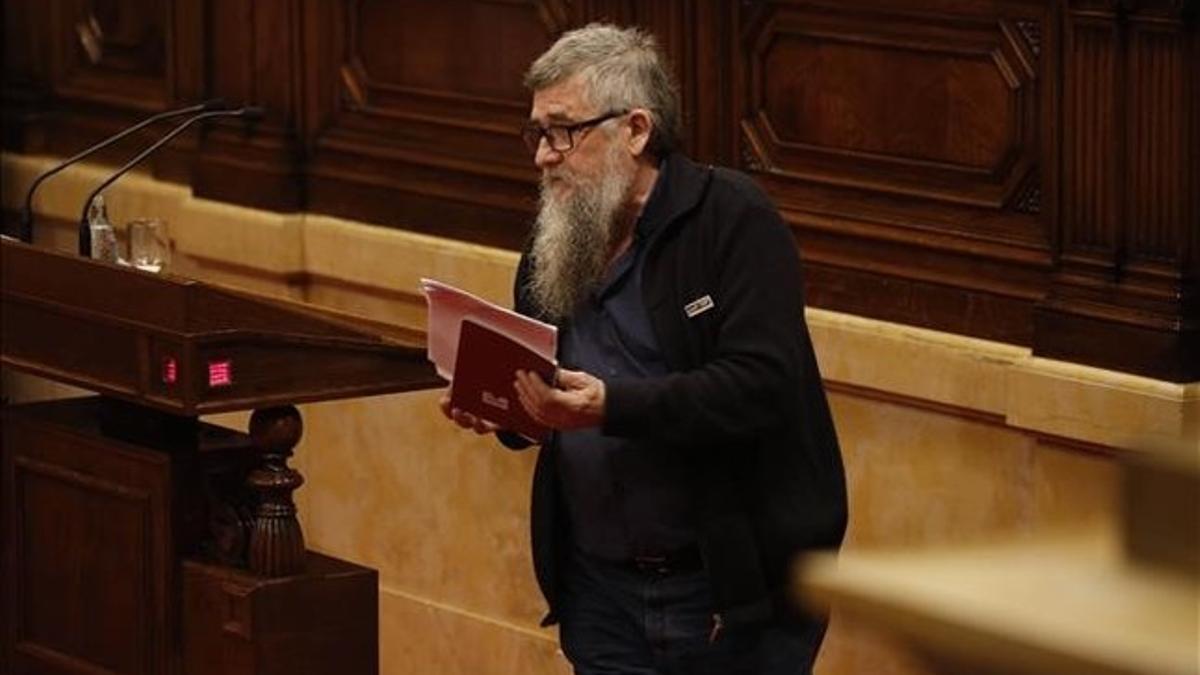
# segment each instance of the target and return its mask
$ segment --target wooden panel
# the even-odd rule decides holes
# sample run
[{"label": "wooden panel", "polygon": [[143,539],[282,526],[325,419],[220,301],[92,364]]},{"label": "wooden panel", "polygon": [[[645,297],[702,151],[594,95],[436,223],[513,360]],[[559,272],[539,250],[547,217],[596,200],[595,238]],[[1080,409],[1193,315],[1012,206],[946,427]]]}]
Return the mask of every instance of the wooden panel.
[{"label": "wooden panel", "polygon": [[39,52],[37,38],[46,34],[42,17],[43,5],[22,0],[3,0],[3,64],[2,119],[3,147],[7,150],[27,151],[36,144],[36,121],[46,104],[43,90],[49,78],[45,60]]},{"label": "wooden panel", "polygon": [[1064,215],[1062,231],[1064,248],[1096,252],[1100,260],[1109,260],[1116,243],[1120,192],[1118,188],[1119,145],[1116,91],[1120,71],[1117,65],[1118,36],[1113,22],[1093,19],[1086,16],[1072,23],[1068,33],[1064,101],[1066,117],[1074,122],[1064,132]]},{"label": "wooden panel", "polygon": [[161,108],[168,98],[166,32],[169,15],[165,0],[92,0],[59,0],[52,3],[52,20],[57,39],[54,43],[55,94],[71,101],[109,103],[117,107],[153,111]]},{"label": "wooden panel", "polygon": [[22,417],[13,409],[5,414],[3,479],[8,538],[8,567],[12,573],[4,582],[10,634],[6,636],[13,673],[82,673],[86,672],[167,673],[170,656],[165,644],[172,634],[174,619],[168,608],[173,546],[169,529],[170,469],[163,455],[135,451],[130,445],[117,449],[95,437],[75,434]]},{"label": "wooden panel", "polygon": [[[151,603],[148,569],[151,553],[148,547],[150,512],[148,495],[110,483],[82,478],[60,470],[19,461],[14,479],[15,529],[18,534],[17,566],[18,610],[16,649],[31,663],[69,657],[118,672],[142,673],[150,671],[145,662],[151,627],[146,609]],[[129,621],[93,622],[96,608],[108,607]],[[67,545],[31,534],[56,530]],[[75,570],[80,559],[93,560],[85,570]],[[36,602],[33,598],[57,597],[57,602]]]},{"label": "wooden panel", "polygon": [[[5,318],[2,331],[5,363],[29,369],[40,368],[49,376],[70,376],[81,386],[106,389],[119,395],[137,396],[144,378],[142,353],[144,338],[140,337],[136,326],[129,323],[122,324],[107,317],[100,320],[75,311],[73,315],[58,308],[31,301],[10,300],[6,298],[4,304]],[[39,327],[37,331],[21,329],[33,326]]]},{"label": "wooden panel", "polygon": [[[134,2],[86,2],[82,0],[55,0],[47,4],[44,15],[51,37],[47,45],[50,83],[49,94],[53,97],[56,114],[52,119],[46,150],[58,154],[68,154],[115,132],[139,118],[167,107],[166,53],[169,5],[161,0],[138,0]],[[149,130],[138,138],[101,156],[114,163],[132,154],[131,148],[147,143],[162,131]]]},{"label": "wooden panel", "polygon": [[[746,0],[739,2],[599,0],[276,0],[250,3],[239,0],[56,0],[36,4],[5,0],[4,143],[8,149],[67,152],[163,105],[215,96],[266,106],[267,118],[254,127],[222,122],[181,140],[155,164],[157,174],[190,181],[198,196],[284,211],[308,210],[514,249],[522,245],[535,207],[537,174],[516,133],[530,106],[520,78],[530,62],[564,30],[598,19],[645,27],[657,36],[681,84],[685,147],[696,159],[746,169],[766,188],[793,227],[809,270],[808,298],[816,306],[1027,345],[1044,355],[1179,380],[1200,379],[1194,354],[1200,345],[1200,152],[1200,101],[1198,25],[1178,0],[880,0]],[[77,37],[94,14],[105,47],[93,63]],[[1122,344],[1137,335],[1137,350]]]},{"label": "wooden panel", "polygon": [[249,127],[238,120],[228,120],[212,125],[203,140],[196,163],[193,187],[196,195],[277,210],[292,211],[304,208],[302,165],[303,140],[301,136],[303,83],[301,30],[304,4],[301,0],[277,0],[249,3],[238,0],[207,0],[205,7],[205,24],[216,27],[204,34],[203,49],[212,66],[211,93],[235,104],[252,104],[264,107],[266,119]]},{"label": "wooden panel", "polygon": [[0,664],[5,675],[240,673],[348,673],[368,675],[378,672],[377,575],[374,570],[313,553],[307,555],[307,570],[276,580],[191,556],[227,554],[236,562],[244,551],[249,505],[244,484],[256,454],[246,434],[95,397],[4,407],[0,433],[0,514],[2,545]]},{"label": "wooden panel", "polygon": [[375,675],[379,672],[378,623],[378,574],[374,570],[309,551],[304,573],[280,579],[270,579],[191,558],[182,562],[182,604],[185,618],[182,633],[183,675]]},{"label": "wooden panel", "polygon": [[1055,204],[1044,188],[1053,185],[1054,61],[1043,36],[1053,35],[1053,13],[1026,3],[857,3],[851,10],[831,3],[772,2],[735,5],[732,18],[738,66],[734,78],[737,124],[734,140],[737,163],[760,179],[795,226],[806,262],[820,271],[810,276],[809,299],[813,304],[1018,343],[1028,342],[1032,335],[1031,313],[1051,270]]},{"label": "wooden panel", "polygon": [[1191,121],[1186,107],[1177,104],[1195,95],[1195,83],[1188,80],[1185,73],[1200,65],[1187,49],[1186,36],[1179,31],[1148,21],[1135,21],[1130,30],[1131,44],[1128,67],[1130,100],[1157,104],[1131,106],[1128,124],[1129,160],[1127,172],[1130,221],[1137,224],[1127,241],[1132,255],[1140,260],[1178,263],[1182,250],[1179,223],[1197,222],[1196,187],[1200,180],[1195,168],[1196,153],[1195,134],[1188,126]]},{"label": "wooden panel", "polygon": [[[327,50],[320,53],[321,107],[309,173],[310,209],[353,216],[411,228],[445,228],[470,238],[512,246],[520,242],[532,205],[536,175],[517,133],[530,105],[520,80],[526,67],[566,25],[566,9],[557,2],[509,2],[462,0],[432,4],[413,0],[394,2],[362,0],[342,3],[319,3],[318,16],[334,28]],[[477,51],[452,48],[464,44],[488,45],[486,59]]]},{"label": "wooden panel", "polygon": [[[203,68],[194,38],[204,26],[194,18],[201,0],[52,0],[43,4],[9,0],[5,5],[6,59],[11,56],[14,62],[5,66],[6,116],[15,107],[16,127],[5,129],[5,148],[68,155],[181,100],[194,101],[202,97]],[[151,164],[157,175],[186,181],[190,156],[196,136],[188,134],[154,158]],[[119,163],[165,132],[165,127],[146,131],[97,156],[101,162]]]},{"label": "wooden panel", "polygon": [[882,16],[869,13],[849,14],[809,7],[786,8],[760,19],[750,34],[748,104],[743,126],[747,164],[763,167],[780,176],[1001,209],[1030,172],[1036,150],[1034,72],[1020,41],[1020,33],[994,20],[930,21],[928,17]]},{"label": "wooden panel", "polygon": [[4,0],[2,7],[4,20],[3,69],[6,88],[15,84],[34,84],[45,79],[46,75],[43,59],[38,58],[35,52],[35,36],[42,35],[37,4],[16,0]]},{"label": "wooden panel", "polygon": [[1067,17],[1064,56],[1064,105],[1065,117],[1062,249],[1058,268],[1035,323],[1034,353],[1136,372],[1174,381],[1200,380],[1200,283],[1195,255],[1200,248],[1200,198],[1195,187],[1200,181],[1196,148],[1200,140],[1200,83],[1195,65],[1200,59],[1195,22],[1184,19],[1177,2],[1148,3],[1129,14],[1116,2],[1072,2]]}]

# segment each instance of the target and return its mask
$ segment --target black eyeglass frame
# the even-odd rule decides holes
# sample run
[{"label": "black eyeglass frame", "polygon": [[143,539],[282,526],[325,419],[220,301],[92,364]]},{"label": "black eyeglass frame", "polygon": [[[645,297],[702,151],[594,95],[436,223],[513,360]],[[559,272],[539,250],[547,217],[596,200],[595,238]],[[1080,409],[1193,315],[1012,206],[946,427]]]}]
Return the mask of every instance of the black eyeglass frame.
[{"label": "black eyeglass frame", "polygon": [[[559,153],[566,153],[572,150],[576,144],[576,134],[614,118],[627,114],[630,110],[613,110],[593,118],[571,124],[552,124],[544,126],[531,122],[522,126],[520,134],[526,145],[532,153],[536,153],[540,146],[541,141],[544,137],[552,150]],[[565,147],[556,147],[550,133],[558,131],[565,132],[566,143]]]}]

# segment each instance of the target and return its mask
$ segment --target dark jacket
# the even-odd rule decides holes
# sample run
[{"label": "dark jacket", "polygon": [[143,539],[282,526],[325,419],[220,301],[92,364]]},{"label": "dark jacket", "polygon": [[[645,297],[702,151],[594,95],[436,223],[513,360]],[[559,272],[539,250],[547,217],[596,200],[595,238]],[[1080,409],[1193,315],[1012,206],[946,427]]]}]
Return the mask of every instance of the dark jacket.
[{"label": "dark jacket", "polygon": [[[734,171],[697,165],[677,153],[663,161],[660,194],[648,204],[644,216],[657,224],[648,238],[642,285],[644,300],[659,346],[671,372],[668,376],[607,382],[604,434],[647,439],[666,451],[686,453],[695,502],[701,551],[713,588],[714,609],[730,624],[766,620],[786,587],[789,561],[800,550],[838,547],[844,534],[847,517],[845,482],[838,444],[805,322],[800,264],[792,234],[761,189],[749,177]],[[570,541],[556,474],[558,446],[553,439],[540,450],[534,477],[531,524],[536,578],[551,608],[544,624],[555,622],[559,564]],[[516,310],[537,317],[540,313],[526,289],[530,262],[527,250],[520,263],[515,284]],[[684,307],[695,301],[691,318]]]}]

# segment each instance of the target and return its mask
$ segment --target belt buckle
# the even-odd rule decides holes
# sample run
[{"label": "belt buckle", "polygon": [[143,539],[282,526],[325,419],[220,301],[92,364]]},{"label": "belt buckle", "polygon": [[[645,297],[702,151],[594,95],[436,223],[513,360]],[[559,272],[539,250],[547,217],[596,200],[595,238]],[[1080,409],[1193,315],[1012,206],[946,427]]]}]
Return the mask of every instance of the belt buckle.
[{"label": "belt buckle", "polygon": [[659,574],[666,574],[671,571],[667,556],[663,555],[655,556],[635,556],[633,559],[634,565],[640,570],[644,572],[655,572]]}]

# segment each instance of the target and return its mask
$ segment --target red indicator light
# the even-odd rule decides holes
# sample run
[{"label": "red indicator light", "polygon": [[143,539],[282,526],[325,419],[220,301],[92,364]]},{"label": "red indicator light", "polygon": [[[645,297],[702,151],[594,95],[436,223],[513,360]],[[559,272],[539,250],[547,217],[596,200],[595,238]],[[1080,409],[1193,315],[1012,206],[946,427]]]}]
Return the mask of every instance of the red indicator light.
[{"label": "red indicator light", "polygon": [[210,387],[229,386],[233,384],[232,373],[232,360],[210,361],[208,367],[208,378]]},{"label": "red indicator light", "polygon": [[177,366],[177,360],[173,357],[164,357],[162,361],[162,382],[169,385],[176,383],[178,375]]}]

